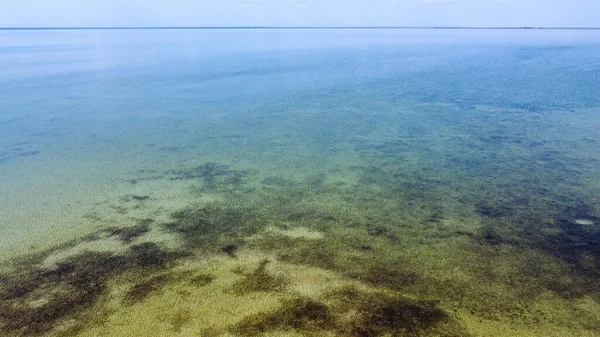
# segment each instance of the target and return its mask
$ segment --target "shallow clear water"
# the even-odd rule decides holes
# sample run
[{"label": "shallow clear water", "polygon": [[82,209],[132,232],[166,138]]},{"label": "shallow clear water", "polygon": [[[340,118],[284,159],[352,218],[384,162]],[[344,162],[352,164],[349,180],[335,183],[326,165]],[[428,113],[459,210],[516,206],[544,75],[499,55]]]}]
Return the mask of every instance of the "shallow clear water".
[{"label": "shallow clear water", "polygon": [[600,334],[600,68],[600,35],[599,31],[512,30],[233,30],[134,30],[0,31],[0,249],[2,272],[0,327],[5,335],[242,335],[258,334],[369,336],[392,334],[444,336],[594,336]]}]

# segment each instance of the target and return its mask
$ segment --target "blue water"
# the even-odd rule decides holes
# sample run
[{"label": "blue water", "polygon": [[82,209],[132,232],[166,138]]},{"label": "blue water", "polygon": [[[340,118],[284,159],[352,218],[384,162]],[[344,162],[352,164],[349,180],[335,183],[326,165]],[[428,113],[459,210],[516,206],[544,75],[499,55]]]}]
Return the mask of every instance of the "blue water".
[{"label": "blue water", "polygon": [[[329,333],[342,336],[405,333],[447,336],[525,336],[530,335],[593,336],[599,334],[600,300],[597,281],[600,274],[600,32],[594,30],[230,29],[203,30],[0,30],[0,252],[5,281],[0,296],[8,305],[0,305],[0,330],[11,336],[66,331],[83,335],[154,334],[166,325],[171,333],[251,334],[296,330],[302,333]],[[125,312],[165,311],[151,299],[161,296],[191,298],[199,291],[223,304],[277,298],[264,313],[249,308],[223,313],[222,322],[206,320],[202,305],[173,307],[171,322],[158,316],[143,324]],[[303,292],[320,271],[332,273],[327,288]],[[209,276],[190,266],[190,255],[212,263]],[[87,316],[77,325],[72,320],[90,311],[104,312],[112,318],[101,322]],[[350,307],[355,309],[353,322],[342,321]],[[399,313],[408,311],[417,318],[410,324]],[[303,312],[307,307],[321,312],[316,318]],[[86,265],[95,270],[90,284]],[[136,324],[155,327],[144,333]],[[105,303],[122,308],[110,313]],[[15,315],[25,319],[10,324]],[[290,322],[289,315],[305,318]],[[16,292],[16,284],[29,284]]]}]

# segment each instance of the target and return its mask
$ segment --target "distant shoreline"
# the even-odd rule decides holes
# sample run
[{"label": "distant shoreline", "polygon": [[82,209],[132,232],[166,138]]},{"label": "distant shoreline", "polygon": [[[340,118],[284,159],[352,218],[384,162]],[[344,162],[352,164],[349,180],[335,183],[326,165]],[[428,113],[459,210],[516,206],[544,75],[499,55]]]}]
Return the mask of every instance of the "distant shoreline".
[{"label": "distant shoreline", "polygon": [[421,27],[417,26],[412,27],[410,26],[226,26],[172,26],[148,26],[146,27],[0,27],[0,30],[213,30],[256,29],[349,29],[389,29],[422,30],[600,30],[600,27],[529,27],[525,26],[521,27],[480,27],[458,26],[439,27],[433,26],[430,27],[426,26]]}]

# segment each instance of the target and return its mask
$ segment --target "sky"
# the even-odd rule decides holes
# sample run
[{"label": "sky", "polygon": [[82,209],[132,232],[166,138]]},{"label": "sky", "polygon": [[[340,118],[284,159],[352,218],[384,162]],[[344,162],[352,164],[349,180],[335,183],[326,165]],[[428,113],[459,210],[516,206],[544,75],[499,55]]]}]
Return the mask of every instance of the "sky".
[{"label": "sky", "polygon": [[491,26],[600,27],[600,0],[236,0],[0,0],[0,27],[44,27],[151,26]]}]

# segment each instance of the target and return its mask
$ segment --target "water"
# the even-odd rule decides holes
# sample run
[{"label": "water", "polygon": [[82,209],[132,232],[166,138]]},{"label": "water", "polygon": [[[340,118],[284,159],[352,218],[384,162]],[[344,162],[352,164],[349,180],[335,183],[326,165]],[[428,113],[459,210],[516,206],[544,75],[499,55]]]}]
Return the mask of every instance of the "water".
[{"label": "water", "polygon": [[173,335],[234,336],[279,335],[383,336],[387,334],[445,336],[600,336],[600,84],[600,36],[598,31],[514,30],[101,30],[35,31],[0,31],[0,279],[0,327],[2,335],[155,336]]}]

